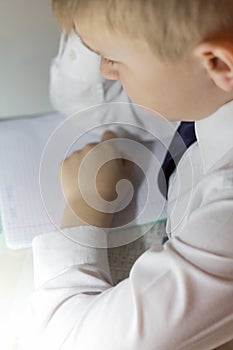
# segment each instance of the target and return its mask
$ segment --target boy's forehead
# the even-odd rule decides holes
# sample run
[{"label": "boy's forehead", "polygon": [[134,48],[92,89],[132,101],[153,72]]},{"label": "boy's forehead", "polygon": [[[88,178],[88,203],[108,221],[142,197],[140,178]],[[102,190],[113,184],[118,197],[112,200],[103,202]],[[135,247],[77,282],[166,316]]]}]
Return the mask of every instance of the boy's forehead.
[{"label": "boy's forehead", "polygon": [[108,31],[107,29],[99,26],[90,26],[84,23],[75,24],[75,30],[83,42],[88,48],[97,53],[119,61],[125,58],[126,60],[130,56],[139,53],[142,48],[141,44],[143,43],[133,40],[122,34]]}]

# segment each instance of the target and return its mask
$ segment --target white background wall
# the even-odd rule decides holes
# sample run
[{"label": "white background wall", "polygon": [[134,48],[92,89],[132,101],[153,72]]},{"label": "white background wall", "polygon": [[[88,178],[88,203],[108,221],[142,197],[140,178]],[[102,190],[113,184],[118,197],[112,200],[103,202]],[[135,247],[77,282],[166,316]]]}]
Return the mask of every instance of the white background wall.
[{"label": "white background wall", "polygon": [[49,102],[48,86],[49,78],[49,68],[52,58],[57,54],[59,39],[59,30],[52,13],[50,0],[0,0],[0,118],[3,117],[23,115],[46,112],[52,109]]}]

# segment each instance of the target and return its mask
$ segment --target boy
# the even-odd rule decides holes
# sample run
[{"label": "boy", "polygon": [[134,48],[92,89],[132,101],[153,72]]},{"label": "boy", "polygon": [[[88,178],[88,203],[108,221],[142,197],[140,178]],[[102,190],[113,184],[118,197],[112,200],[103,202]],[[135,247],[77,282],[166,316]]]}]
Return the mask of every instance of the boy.
[{"label": "boy", "polygon": [[[152,248],[142,255],[134,265],[128,278],[114,288],[111,284],[106,250],[84,247],[68,240],[58,233],[45,234],[35,239],[33,243],[36,282],[37,290],[31,300],[31,308],[38,328],[34,349],[96,349],[201,350],[213,349],[227,343],[226,348],[232,348],[233,328],[233,233],[233,36],[233,2],[226,0],[169,0],[165,1],[153,0],[107,0],[103,1],[83,0],[54,0],[53,5],[62,27],[69,31],[74,28],[85,44],[102,56],[100,70],[106,79],[119,79],[128,95],[134,102],[161,114],[169,120],[195,121],[196,142],[190,144],[189,153],[193,159],[199,158],[199,168],[190,203],[180,226],[185,191],[176,199],[179,172],[183,189],[187,185],[186,170],[188,157],[182,157],[177,165],[177,170],[170,182],[168,194],[168,227],[169,239],[161,253]],[[76,184],[76,174],[83,159],[97,145],[89,145],[65,160],[62,169],[62,187],[68,203],[60,227],[90,234],[94,231],[100,234],[111,224],[112,216],[103,206],[96,210],[87,205],[82,196],[89,184],[81,188]],[[115,185],[118,180],[128,176],[129,163],[120,159],[114,159],[99,171],[96,185],[99,193],[108,201],[114,200]],[[107,153],[106,141],[117,136],[109,132],[105,133],[100,144]],[[109,150],[115,155],[113,146]],[[94,192],[87,193],[94,198]]]}]

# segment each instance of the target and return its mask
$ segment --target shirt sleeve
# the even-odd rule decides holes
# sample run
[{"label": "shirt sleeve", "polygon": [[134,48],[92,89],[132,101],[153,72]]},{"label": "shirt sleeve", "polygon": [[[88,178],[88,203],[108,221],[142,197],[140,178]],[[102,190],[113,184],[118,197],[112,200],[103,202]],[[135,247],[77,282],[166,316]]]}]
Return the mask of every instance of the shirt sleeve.
[{"label": "shirt sleeve", "polygon": [[[30,301],[32,318],[37,328],[37,333],[32,333],[36,349],[44,349],[117,350],[121,349],[134,350],[150,350],[154,349],[165,350],[176,349],[199,350],[213,349],[232,339],[233,319],[233,264],[232,247],[233,205],[231,200],[220,200],[205,204],[192,213],[186,226],[178,237],[174,237],[159,250],[153,247],[140,256],[131,270],[129,277],[114,287],[112,286],[106,249],[87,248],[71,241],[58,233],[47,234],[34,239],[33,247],[36,285],[37,289]],[[85,230],[88,235],[88,228],[79,228]]]},{"label": "shirt sleeve", "polygon": [[60,40],[59,50],[57,56],[53,59],[50,70],[50,85],[49,89],[51,102],[55,110],[66,116],[70,116],[86,108],[106,102],[119,101],[128,101],[129,99],[124,91],[120,81],[107,80],[101,75],[100,68],[101,57],[91,51],[83,45],[78,35],[73,32],[69,35],[63,31]]}]

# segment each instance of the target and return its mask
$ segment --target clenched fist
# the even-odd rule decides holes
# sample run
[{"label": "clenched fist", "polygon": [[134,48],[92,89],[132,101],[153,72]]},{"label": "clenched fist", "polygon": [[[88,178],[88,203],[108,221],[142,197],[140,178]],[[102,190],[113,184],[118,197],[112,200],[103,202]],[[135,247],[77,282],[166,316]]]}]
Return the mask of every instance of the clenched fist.
[{"label": "clenched fist", "polygon": [[121,179],[125,179],[130,180],[133,166],[130,161],[123,159],[114,143],[108,141],[116,138],[114,132],[106,131],[103,136],[100,143],[95,143],[89,144],[79,151],[74,152],[71,156],[64,160],[61,165],[61,183],[62,189],[67,205],[61,223],[61,228],[83,225],[89,225],[101,227],[110,227],[114,211],[114,206],[118,196],[117,189],[117,185]]}]

